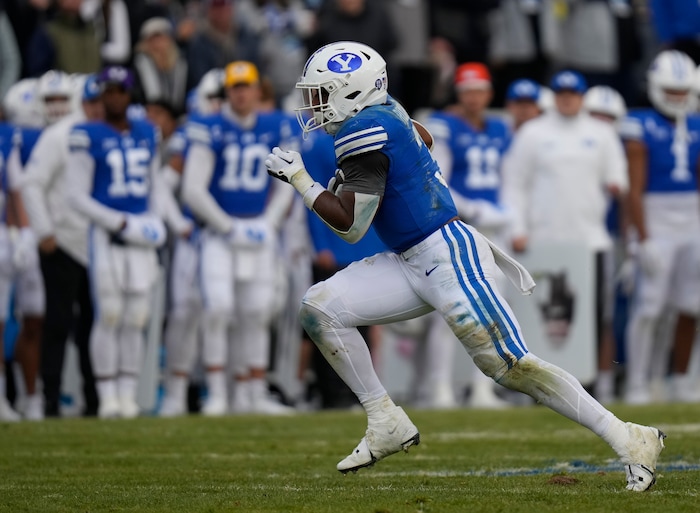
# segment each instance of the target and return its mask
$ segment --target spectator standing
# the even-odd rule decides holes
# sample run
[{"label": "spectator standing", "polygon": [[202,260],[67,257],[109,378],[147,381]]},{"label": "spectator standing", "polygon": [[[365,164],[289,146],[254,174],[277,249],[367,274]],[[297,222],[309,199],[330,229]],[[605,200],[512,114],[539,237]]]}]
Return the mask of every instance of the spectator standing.
[{"label": "spectator standing", "polygon": [[189,71],[189,83],[196,86],[207,71],[216,68],[223,68],[231,62],[238,60],[244,60],[252,62],[257,65],[259,61],[259,41],[256,35],[247,27],[240,23],[236,23],[234,0],[204,0],[205,18],[202,26],[192,38],[187,46],[187,59]]},{"label": "spectator standing", "polygon": [[321,6],[318,16],[317,30],[310,38],[308,43],[309,47],[314,49],[335,41],[356,41],[364,43],[374,48],[384,55],[389,55],[397,47],[398,41],[394,26],[386,8],[384,1],[350,0],[329,0]]},{"label": "spectator standing", "polygon": [[57,10],[52,19],[38,26],[31,39],[26,53],[28,73],[32,76],[37,76],[51,69],[56,69],[69,73],[93,73],[100,69],[101,61],[100,49],[101,37],[96,24],[93,20],[84,20],[81,15],[82,0],[57,0]]},{"label": "spectator standing", "polygon": [[187,92],[196,84],[189,84],[188,61],[181,53],[173,35],[173,28],[171,22],[165,18],[156,17],[148,20],[142,25],[136,54],[134,58],[134,67],[142,99],[145,103],[164,102],[169,104],[179,113],[184,112]]},{"label": "spectator standing", "polygon": [[292,91],[306,59],[306,49],[304,41],[313,31],[314,13],[298,0],[242,0],[237,5],[239,21],[252,28],[260,39],[260,71],[270,82],[274,95],[273,99],[276,106],[281,106],[283,98]]}]

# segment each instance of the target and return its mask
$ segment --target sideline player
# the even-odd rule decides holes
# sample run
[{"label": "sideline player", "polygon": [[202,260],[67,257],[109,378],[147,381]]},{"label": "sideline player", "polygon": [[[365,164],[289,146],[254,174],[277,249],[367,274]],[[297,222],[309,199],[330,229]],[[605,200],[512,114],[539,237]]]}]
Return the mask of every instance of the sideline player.
[{"label": "sideline player", "polygon": [[645,404],[651,402],[650,369],[656,330],[666,306],[679,312],[674,338],[671,388],[673,400],[696,403],[700,398],[697,390],[692,389],[692,377],[687,373],[695,332],[696,318],[700,312],[700,198],[698,191],[698,166],[700,162],[700,118],[694,113],[698,101],[692,89],[695,73],[694,62],[680,51],[662,51],[652,62],[648,71],[648,95],[654,108],[631,111],[619,129],[624,140],[629,161],[630,188],[629,197],[629,220],[633,233],[630,238],[634,246],[640,270],[626,334],[627,370],[625,401],[632,404]]},{"label": "sideline player", "polygon": [[[234,413],[254,412],[268,414],[287,413],[291,410],[268,397],[266,373],[269,362],[271,313],[275,302],[275,253],[278,248],[278,232],[293,200],[293,192],[268,177],[263,161],[273,146],[289,144],[291,129],[288,117],[278,113],[257,112],[260,90],[258,70],[251,62],[235,61],[226,66],[224,81],[226,101],[219,114],[189,123],[187,130],[189,148],[186,156],[183,180],[183,200],[206,227],[201,240],[200,266],[203,294],[205,299],[203,319],[204,343],[203,354],[209,396],[201,412],[214,417],[228,412],[227,367],[230,361],[235,379],[231,408]],[[227,334],[231,330],[230,354]]]},{"label": "sideline player", "polygon": [[641,492],[654,484],[656,463],[663,446],[664,435],[658,429],[621,421],[589,395],[571,374],[530,354],[510,308],[497,289],[494,278],[497,264],[520,290],[528,294],[535,284],[525,269],[460,219],[439,169],[421,135],[404,109],[387,94],[386,61],[373,49],[357,42],[336,42],[318,49],[308,60],[297,85],[304,98],[302,109],[312,111],[308,121],[300,114],[305,133],[322,127],[334,135],[337,163],[344,175],[342,190],[329,191],[309,177],[299,153],[275,148],[265,162],[270,174],[293,185],[308,206],[345,240],[358,241],[373,222],[378,234],[392,250],[352,264],[329,279],[313,286],[304,297],[300,313],[302,324],[332,366],[356,394],[368,415],[368,428],[359,445],[336,466],[343,473],[372,465],[377,461],[420,442],[420,434],[403,410],[393,403],[374,371],[368,349],[355,327],[361,324],[379,324],[411,318],[438,309],[481,370],[504,386],[531,395],[534,399],[601,436],[621,458],[627,473],[627,489]]},{"label": "sideline player", "polygon": [[95,74],[86,77],[77,95],[81,98],[78,110],[49,127],[41,135],[26,166],[22,194],[32,228],[38,240],[42,272],[46,294],[46,312],[41,347],[41,372],[43,387],[45,415],[52,417],[60,415],[60,395],[66,342],[71,331],[78,350],[84,397],[85,415],[92,416],[97,414],[97,396],[89,351],[89,336],[92,325],[93,315],[87,271],[88,252],[87,243],[87,221],[69,206],[65,188],[66,165],[69,151],[68,138],[70,130],[76,123],[102,119],[103,109]]},{"label": "sideline player", "polygon": [[[169,306],[164,337],[166,353],[166,376],[164,382],[164,396],[159,415],[163,417],[173,417],[185,414],[187,410],[187,390],[196,356],[202,311],[202,298],[198,271],[199,265],[199,230],[196,225],[189,237],[179,237],[175,240],[170,269],[169,296]],[[218,68],[209,71],[203,76],[195,90],[190,93],[192,98],[188,105],[190,110],[188,114],[189,119],[216,114],[220,110],[223,91],[223,70]],[[175,132],[169,142],[163,171],[173,190],[181,190],[183,170],[187,143],[184,123]],[[191,213],[188,208],[183,208],[183,213],[192,219]]]},{"label": "sideline player", "polygon": [[127,119],[134,78],[128,69],[109,65],[98,74],[106,121],[78,124],[72,130],[69,137],[70,152],[67,179],[69,202],[90,221],[89,244],[89,266],[95,313],[90,343],[99,400],[99,417],[104,418],[123,417],[133,419],[139,412],[136,395],[145,327],[149,317],[152,287],[155,282],[158,264],[156,250],[165,241],[165,226],[159,216],[153,214],[158,160],[158,138],[155,128],[148,122]]}]

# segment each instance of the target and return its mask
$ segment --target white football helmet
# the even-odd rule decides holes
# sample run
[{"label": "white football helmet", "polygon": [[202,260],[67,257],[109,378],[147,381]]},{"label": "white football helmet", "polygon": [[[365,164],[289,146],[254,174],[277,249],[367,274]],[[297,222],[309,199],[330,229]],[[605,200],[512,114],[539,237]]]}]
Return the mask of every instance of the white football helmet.
[{"label": "white football helmet", "polygon": [[224,74],[223,69],[215,68],[204,74],[200,80],[196,88],[195,100],[195,110],[199,113],[205,115],[214,114],[220,110],[222,103],[222,94]]},{"label": "white football helmet", "polygon": [[658,54],[651,64],[647,72],[647,78],[648,96],[655,108],[667,116],[676,117],[695,110],[697,105],[697,97],[694,93],[695,73],[696,67],[692,59],[684,53],[676,50],[665,50]]},{"label": "white football helmet", "polygon": [[39,101],[39,108],[42,110],[46,123],[51,124],[70,114],[73,106],[72,100],[75,94],[75,85],[69,74],[56,70],[50,70],[42,75],[38,80],[37,89],[37,93]]},{"label": "white football helmet", "polygon": [[3,109],[4,115],[8,122],[21,127],[40,128],[45,125],[42,114],[39,109],[37,94],[37,84],[38,80],[34,78],[27,78],[19,81],[12,85],[6,94],[3,100]]},{"label": "white football helmet", "polygon": [[627,111],[626,104],[622,96],[614,89],[608,86],[599,85],[590,88],[584,96],[584,109],[590,113],[598,113],[612,117],[614,121],[618,121],[625,116]]},{"label": "white football helmet", "polygon": [[388,95],[386,62],[375,50],[361,43],[344,41],[329,44],[319,49],[306,61],[300,81],[295,86],[302,91],[302,106],[296,110],[299,123],[305,133],[323,127],[329,134],[335,134],[342,122],[358,113],[365,107],[385,103]]}]

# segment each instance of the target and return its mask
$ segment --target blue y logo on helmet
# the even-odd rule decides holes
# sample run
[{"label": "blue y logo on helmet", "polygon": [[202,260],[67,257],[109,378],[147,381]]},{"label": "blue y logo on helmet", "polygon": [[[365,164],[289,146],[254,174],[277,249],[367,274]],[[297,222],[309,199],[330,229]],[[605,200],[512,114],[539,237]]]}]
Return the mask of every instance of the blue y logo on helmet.
[{"label": "blue y logo on helmet", "polygon": [[329,70],[335,73],[346,73],[354,71],[360,68],[362,64],[362,58],[356,54],[344,52],[335,55],[329,59],[327,65]]}]

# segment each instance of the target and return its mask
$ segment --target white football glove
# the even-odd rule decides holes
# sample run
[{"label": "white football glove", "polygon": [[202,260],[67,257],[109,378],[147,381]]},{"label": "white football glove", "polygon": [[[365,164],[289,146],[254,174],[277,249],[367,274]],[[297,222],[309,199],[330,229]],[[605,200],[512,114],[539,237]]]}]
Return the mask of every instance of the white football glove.
[{"label": "white football glove", "polygon": [[11,230],[10,234],[12,242],[13,255],[13,263],[16,270],[21,271],[31,267],[37,264],[38,256],[38,248],[36,239],[31,229],[27,227],[16,230]]},{"label": "white football glove", "polygon": [[341,194],[345,178],[344,173],[341,169],[336,169],[334,176],[330,179],[326,187],[328,191],[338,196]]},{"label": "white football glove", "polygon": [[644,274],[651,277],[657,273],[661,267],[663,258],[655,244],[650,239],[646,239],[639,244],[637,257],[642,271]]},{"label": "white football glove", "polygon": [[281,180],[290,183],[302,195],[305,205],[311,210],[315,201],[326,189],[312,178],[305,169],[302,157],[297,151],[282,151],[279,147],[275,147],[265,160],[265,164],[270,175]]},{"label": "white football glove", "polygon": [[634,290],[637,276],[637,266],[634,258],[628,256],[622,263],[619,268],[616,275],[615,280],[620,286],[622,291],[626,296],[630,296]]},{"label": "white football glove", "polygon": [[232,229],[226,235],[227,240],[230,245],[235,248],[251,248],[260,247],[270,241],[274,235],[274,231],[269,222],[262,216],[259,217],[246,219],[236,219]]},{"label": "white football glove", "polygon": [[304,164],[301,155],[295,151],[283,151],[279,147],[275,147],[265,160],[265,164],[270,175],[283,181],[293,184],[293,179],[295,175],[301,172],[305,172]]},{"label": "white football glove", "polygon": [[165,242],[166,236],[166,228],[161,218],[147,214],[136,215],[128,214],[126,220],[126,226],[116,236],[122,239],[125,243],[140,246],[155,248],[162,246]]}]

